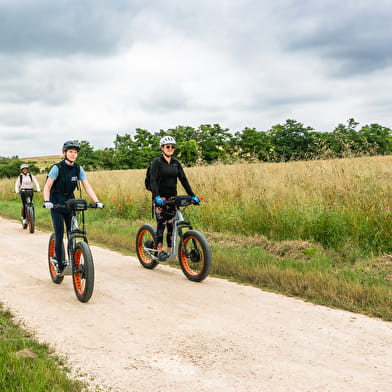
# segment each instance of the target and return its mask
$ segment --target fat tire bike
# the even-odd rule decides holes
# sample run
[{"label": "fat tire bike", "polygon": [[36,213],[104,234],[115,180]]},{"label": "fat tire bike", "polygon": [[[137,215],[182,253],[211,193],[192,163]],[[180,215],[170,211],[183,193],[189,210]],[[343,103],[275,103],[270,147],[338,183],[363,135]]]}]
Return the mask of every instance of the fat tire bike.
[{"label": "fat tire bike", "polygon": [[[64,242],[63,243],[63,251],[62,260],[64,261],[65,267],[61,274],[58,273],[58,265],[55,252],[55,241],[56,243],[55,233],[52,233],[49,239],[48,252],[48,263],[50,276],[53,282],[57,284],[61,283],[66,275],[72,275],[73,286],[75,294],[78,300],[82,302],[88,302],[93,294],[94,284],[94,266],[92,254],[88,242],[85,226],[84,212],[89,208],[97,208],[95,204],[88,204],[84,199],[70,199],[64,205],[57,204],[52,208],[66,208],[72,211],[71,229],[67,233],[67,250],[68,260],[66,260]],[[82,223],[82,229],[79,228],[79,219]]]},{"label": "fat tire bike", "polygon": [[[32,202],[34,192],[38,192],[37,190],[29,189],[22,189],[18,191],[20,194],[24,194],[25,201],[25,207],[23,207],[22,205],[21,216],[26,216],[26,223],[24,223],[22,219],[22,225],[23,229],[27,229],[28,226],[30,233],[34,233],[35,229],[35,210],[33,200]],[[23,209],[25,208],[25,214],[23,214]]]},{"label": "fat tire bike", "polygon": [[193,229],[191,223],[184,220],[182,212],[187,207],[193,204],[191,196],[185,195],[180,195],[168,199],[165,203],[176,205],[173,228],[173,242],[171,252],[167,254],[166,260],[160,260],[157,253],[156,244],[156,230],[151,224],[145,224],[139,228],[136,237],[136,250],[138,259],[142,266],[147,269],[153,269],[162,261],[173,261],[178,257],[179,263],[184,274],[189,280],[196,282],[202,282],[208,275],[212,265],[212,253],[208,242],[202,233]]}]

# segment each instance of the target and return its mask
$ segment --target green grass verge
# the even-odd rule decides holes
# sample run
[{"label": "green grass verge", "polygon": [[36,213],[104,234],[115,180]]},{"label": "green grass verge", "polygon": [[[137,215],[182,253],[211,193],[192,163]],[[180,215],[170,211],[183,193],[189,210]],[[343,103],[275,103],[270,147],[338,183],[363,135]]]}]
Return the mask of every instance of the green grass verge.
[{"label": "green grass verge", "polygon": [[73,392],[86,391],[86,384],[80,380],[76,380],[69,376],[69,369],[66,368],[62,359],[54,354],[48,345],[39,343],[29,334],[13,321],[12,317],[9,311],[5,310],[0,303],[0,392],[55,392],[66,391]]},{"label": "green grass verge", "polygon": [[[353,247],[338,252],[324,249],[320,244],[303,241],[270,241],[262,236],[249,237],[227,233],[204,233],[212,246],[213,254],[213,266],[211,275],[296,297],[319,304],[365,314],[391,321],[392,317],[392,260],[389,256],[374,258],[364,257],[360,249]],[[86,214],[86,220],[88,235],[91,244],[99,245],[128,254],[135,255],[135,236],[138,229],[144,221],[131,221],[110,216],[110,210],[89,210]],[[13,218],[18,217],[19,202],[0,201],[0,211],[2,216]],[[36,208],[38,229],[51,231],[52,227],[49,212],[41,208]]]},{"label": "green grass verge", "polygon": [[[318,244],[302,241],[270,241],[262,236],[247,237],[228,233],[205,233],[212,247],[214,265],[210,275],[303,299],[314,303],[347,310],[392,321],[392,260],[389,256],[372,259],[363,257],[360,249],[354,247],[338,252],[328,251]],[[82,382],[69,377],[69,371],[59,357],[55,356],[47,345],[37,343],[32,337],[12,321],[10,313],[2,308],[0,303],[0,392],[25,391],[64,391],[69,392],[88,391],[87,386]],[[130,221],[110,216],[109,211],[90,211],[85,215],[90,244],[99,245],[128,254],[135,255],[135,235],[143,221]],[[18,219],[20,206],[18,201],[13,202],[0,200],[0,215],[7,218]],[[49,211],[36,206],[37,229],[50,232],[52,227]]]}]

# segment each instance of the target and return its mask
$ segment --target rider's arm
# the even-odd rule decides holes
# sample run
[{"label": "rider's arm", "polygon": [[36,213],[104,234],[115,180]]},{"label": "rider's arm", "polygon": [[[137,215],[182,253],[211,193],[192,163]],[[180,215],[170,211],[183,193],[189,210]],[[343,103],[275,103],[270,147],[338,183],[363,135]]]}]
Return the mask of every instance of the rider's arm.
[{"label": "rider's arm", "polygon": [[155,159],[157,160],[153,160],[152,165],[151,163],[150,177],[152,196],[154,198],[159,195],[159,183],[158,181],[159,177],[159,173],[160,163],[159,159]]},{"label": "rider's arm", "polygon": [[34,177],[36,176],[32,176],[33,181],[36,187],[36,189],[39,193],[41,191],[40,186],[36,178]]},{"label": "rider's arm", "polygon": [[98,203],[99,201],[95,193],[92,188],[87,179],[85,179],[81,181],[86,192],[90,198],[93,202],[94,203]]},{"label": "rider's arm", "polygon": [[20,185],[20,178],[19,175],[15,183],[15,193],[18,193],[21,183]]},{"label": "rider's arm", "polygon": [[43,195],[44,201],[49,201],[50,199],[50,191],[54,182],[54,180],[52,177],[48,176],[47,180],[44,186]]},{"label": "rider's arm", "polygon": [[183,169],[180,163],[178,163],[178,177],[182,185],[186,191],[189,196],[195,196],[195,195],[190,185]]},{"label": "rider's arm", "polygon": [[91,186],[87,180],[86,174],[83,168],[81,166],[79,176],[81,183],[82,183],[85,190],[88,195],[93,202],[93,203],[97,203],[99,202],[98,198],[93,190]]},{"label": "rider's arm", "polygon": [[50,191],[52,187],[55,180],[57,179],[59,171],[57,165],[54,165],[49,172],[48,175],[46,182],[44,186],[43,195],[44,201],[49,201],[50,199]]}]

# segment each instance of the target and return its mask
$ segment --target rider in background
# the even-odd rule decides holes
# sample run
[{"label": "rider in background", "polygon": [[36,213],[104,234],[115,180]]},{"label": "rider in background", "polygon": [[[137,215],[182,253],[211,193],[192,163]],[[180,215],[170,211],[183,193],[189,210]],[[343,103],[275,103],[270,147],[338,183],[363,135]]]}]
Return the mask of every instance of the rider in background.
[{"label": "rider in background", "polygon": [[[37,191],[39,192],[41,191],[40,186],[38,182],[35,177],[29,172],[28,168],[29,168],[28,164],[21,164],[20,168],[21,172],[17,179],[15,183],[15,193],[20,193],[23,207],[22,210],[22,215],[21,219],[24,226],[27,225],[26,212],[26,194],[23,192],[19,192],[22,190],[33,190],[35,184],[35,186]],[[33,194],[31,194],[31,202],[33,198]]]},{"label": "rider in background", "polygon": [[[62,260],[63,249],[64,223],[68,232],[71,228],[71,221],[73,212],[65,208],[59,208],[53,209],[54,205],[59,204],[64,204],[67,200],[75,198],[74,192],[80,179],[87,194],[96,205],[97,208],[103,208],[103,204],[99,202],[97,197],[87,180],[85,172],[81,166],[75,163],[80,147],[79,143],[75,141],[66,141],[63,146],[62,151],[64,158],[62,161],[54,165],[49,171],[47,180],[44,187],[43,195],[45,200],[44,205],[45,208],[51,209],[51,214],[54,230],[56,240],[55,247],[56,258],[58,263],[58,273],[61,274],[65,267],[64,260]],[[58,242],[57,239],[62,239]]]},{"label": "rider in background", "polygon": [[[193,203],[200,204],[200,199],[194,194],[183,169],[179,161],[173,157],[176,141],[172,136],[165,136],[160,139],[160,147],[163,154],[159,157],[154,159],[151,165],[150,178],[153,202],[157,224],[156,238],[155,241],[157,245],[158,257],[161,261],[165,261],[168,255],[171,251],[173,231],[173,225],[176,208],[173,204],[165,204],[165,200],[169,198],[177,195],[177,178],[178,178],[188,195],[192,196]],[[167,233],[166,237],[167,245],[167,252],[163,251],[163,239],[165,227],[167,228]]]}]

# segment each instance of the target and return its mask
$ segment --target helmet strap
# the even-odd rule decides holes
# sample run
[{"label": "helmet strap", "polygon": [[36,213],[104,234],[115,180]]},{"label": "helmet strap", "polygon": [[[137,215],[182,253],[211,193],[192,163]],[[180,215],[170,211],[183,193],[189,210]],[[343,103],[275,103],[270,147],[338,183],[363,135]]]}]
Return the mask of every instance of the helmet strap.
[{"label": "helmet strap", "polygon": [[167,155],[163,150],[162,152],[165,158],[169,159],[170,161],[171,157],[172,156]]},{"label": "helmet strap", "polygon": [[69,158],[68,160],[67,153],[66,151],[64,154],[64,158],[66,162],[67,160],[71,165],[74,164],[74,161],[71,161]]}]

